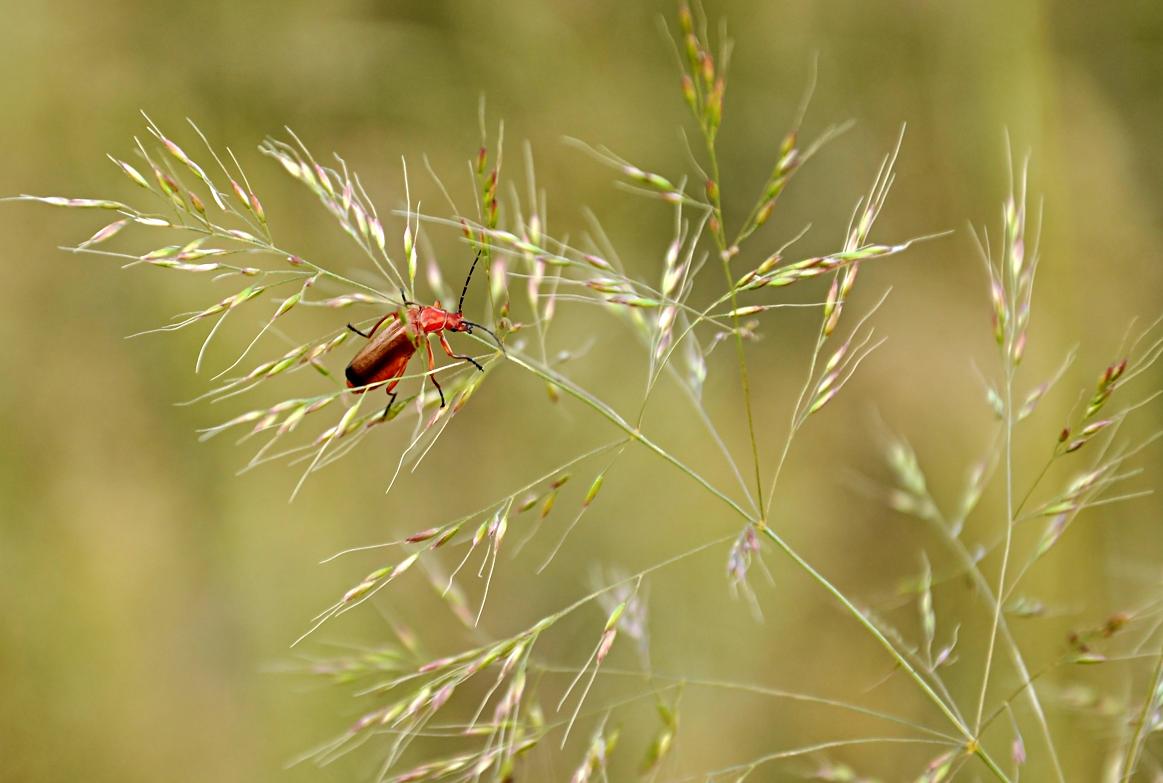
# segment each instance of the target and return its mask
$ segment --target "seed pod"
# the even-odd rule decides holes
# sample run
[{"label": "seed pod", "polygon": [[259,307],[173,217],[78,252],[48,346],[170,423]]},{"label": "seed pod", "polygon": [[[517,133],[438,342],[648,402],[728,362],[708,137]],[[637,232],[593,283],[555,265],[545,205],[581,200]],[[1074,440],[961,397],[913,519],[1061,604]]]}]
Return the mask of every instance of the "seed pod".
[{"label": "seed pod", "polygon": [[685,1],[679,4],[678,17],[680,29],[684,36],[693,34],[693,17],[689,6]]},{"label": "seed pod", "polygon": [[598,645],[595,660],[598,665],[602,663],[611,649],[617,635],[617,627],[612,627],[604,631]]},{"label": "seed pod", "polygon": [[676,238],[668,247],[664,260],[664,273],[662,281],[662,293],[664,298],[671,298],[679,284],[683,273],[683,266],[679,263],[680,241]]},{"label": "seed pod", "polygon": [[698,110],[697,101],[697,95],[694,83],[689,74],[683,73],[681,79],[681,89],[683,97],[691,111],[697,114]]},{"label": "seed pod", "polygon": [[582,504],[583,508],[588,507],[594,500],[600,491],[604,481],[604,473],[598,475],[593,481],[584,498]]},{"label": "seed pod", "polygon": [[112,161],[125,173],[127,177],[136,184],[148,190],[152,189],[145,178],[135,167],[128,163],[109,156]]},{"label": "seed pod", "polygon": [[80,247],[85,248],[106,241],[121,231],[130,222],[126,219],[122,219],[111,223],[98,230],[87,240],[81,243]]},{"label": "seed pod", "polygon": [[754,222],[756,227],[761,226],[767,222],[773,212],[775,204],[774,199],[768,199],[760,208],[756,214]]},{"label": "seed pod", "polygon": [[539,519],[544,520],[549,515],[553,508],[558,492],[555,490],[548,494],[543,504],[540,512]]}]

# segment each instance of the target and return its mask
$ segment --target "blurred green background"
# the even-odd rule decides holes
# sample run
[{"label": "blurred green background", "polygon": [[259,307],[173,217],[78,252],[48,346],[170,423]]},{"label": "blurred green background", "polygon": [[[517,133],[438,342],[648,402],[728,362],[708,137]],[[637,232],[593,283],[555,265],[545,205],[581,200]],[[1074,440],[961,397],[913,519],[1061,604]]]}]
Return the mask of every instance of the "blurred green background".
[{"label": "blurred green background", "polygon": [[[343,690],[276,671],[299,657],[287,647],[318,611],[382,560],[375,556],[316,565],[342,547],[390,539],[468,511],[609,434],[581,405],[548,401],[543,385],[512,367],[494,373],[417,473],[386,498],[382,493],[405,433],[383,430],[287,504],[297,471],[282,464],[235,478],[251,452],[223,439],[199,445],[194,432],[243,408],[174,407],[208,387],[192,366],[204,330],[122,339],[219,297],[202,280],[55,250],[88,237],[104,217],[13,203],[0,208],[5,297],[0,332],[7,381],[0,388],[0,781],[287,781],[368,779],[377,759],[364,751],[323,770],[284,763],[347,726],[362,710]],[[872,602],[918,571],[922,546],[938,566],[951,561],[917,526],[862,494],[863,478],[885,481],[878,419],[913,442],[937,499],[955,504],[970,463],[984,453],[995,430],[975,370],[996,374],[987,294],[966,221],[995,228],[1007,181],[1005,135],[1032,155],[1031,192],[1045,196],[1045,226],[1026,384],[1045,378],[1076,342],[1080,359],[1021,435],[1017,485],[1027,486],[1079,392],[1113,359],[1130,320],[1163,312],[1160,217],[1163,212],[1163,5],[1145,2],[739,2],[709,3],[711,18],[724,15],[737,42],[721,139],[725,209],[738,220],[763,182],[818,57],[819,79],[804,135],[852,118],[856,125],[801,173],[746,257],[753,262],[812,221],[804,253],[839,247],[849,212],[907,122],[897,184],[874,238],[890,240],[952,228],[956,233],[862,272],[856,308],[894,290],[874,324],[889,340],[797,444],[776,501],[776,525],[847,592]],[[425,154],[467,202],[464,160],[476,153],[478,96],[487,96],[490,123],[505,119],[508,181],[522,184],[521,141],[531,142],[555,234],[579,234],[585,205],[595,209],[630,267],[655,280],[670,233],[670,210],[612,188],[613,173],[561,142],[566,135],[606,145],[643,167],[677,177],[689,171],[677,128],[686,122],[670,48],[657,29],[668,2],[298,2],[3,2],[0,17],[0,192],[119,197],[134,195],[103,155],[131,158],[143,110],[192,150],[186,116],[240,155],[283,242],[352,270],[359,260],[314,200],[254,147],[289,125],[318,153],[342,152],[386,213],[403,205],[400,155],[412,163],[414,196],[439,213],[444,203],[420,164]],[[799,689],[937,720],[899,678],[866,694],[891,668],[886,656],[782,557],[768,552],[775,586],[752,574],[766,620],[758,624],[725,584],[726,545],[659,573],[649,586],[651,645],[657,671]],[[520,558],[502,558],[482,625],[492,635],[512,633],[584,593],[598,564],[633,571],[737,528],[721,507],[655,459],[632,449],[609,477],[601,498],[551,570],[532,573],[571,512],[562,510]],[[1159,586],[1161,500],[1155,496],[1084,516],[1024,590],[1061,611],[1016,627],[1035,669],[1063,651],[1067,631],[1144,604]],[[689,687],[681,703],[682,727],[663,779],[698,773],[784,748],[873,730],[845,714]],[[749,346],[765,466],[772,466],[807,358],[815,315],[764,316],[761,341]],[[417,577],[321,633],[305,652],[316,655],[392,640],[392,625],[414,628],[434,655],[469,643]],[[568,369],[579,381],[630,413],[640,391],[641,350],[626,328],[592,310],[565,307],[554,348],[595,347]],[[1045,687],[1070,780],[1098,780],[1119,727],[1053,698],[1076,675],[1056,670]],[[962,622],[960,662],[947,672],[955,695],[971,703],[980,677],[982,610],[958,581],[937,592],[940,635]],[[652,407],[646,427],[727,488],[731,480],[682,397],[667,391]],[[722,349],[712,358],[706,405],[735,453],[748,453],[733,357]],[[833,754],[887,780],[913,779],[933,752],[888,745]],[[578,667],[595,644],[603,616],[591,609],[544,647],[547,659]],[[648,701],[625,713],[619,779],[630,779],[657,723]],[[1087,674],[1118,703],[1132,704],[1144,674],[1133,663]],[[592,724],[565,751],[540,757],[526,780],[566,779]],[[454,231],[428,231],[449,280],[459,280],[468,258]],[[257,328],[243,317],[223,332],[207,369],[223,368]],[[995,531],[1000,495],[993,486],[966,537],[977,542]],[[818,757],[758,771],[755,780],[788,780],[821,762]],[[1142,437],[1161,426],[1158,403],[1131,420],[1126,433]],[[345,313],[310,313],[301,337],[331,328]],[[1030,780],[1050,779],[1029,730]],[[1149,488],[1163,456],[1157,445],[1142,453]],[[576,507],[592,473],[581,473],[562,500]],[[563,682],[544,681],[543,707],[551,712]],[[712,266],[705,271],[703,297],[722,283]],[[915,634],[915,610],[890,615]],[[629,644],[609,660],[633,668]],[[602,682],[591,705],[620,692]],[[1137,394],[1163,382],[1157,371]],[[465,580],[475,604],[481,584]]]}]

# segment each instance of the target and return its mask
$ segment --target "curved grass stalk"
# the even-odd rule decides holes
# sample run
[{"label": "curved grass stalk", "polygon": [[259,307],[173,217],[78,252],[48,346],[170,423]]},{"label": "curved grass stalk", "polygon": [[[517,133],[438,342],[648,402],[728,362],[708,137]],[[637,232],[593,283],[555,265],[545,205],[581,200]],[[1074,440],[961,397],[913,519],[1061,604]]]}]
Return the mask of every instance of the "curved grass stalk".
[{"label": "curved grass stalk", "polygon": [[601,414],[630,437],[670,463],[728,506],[745,521],[751,522],[752,518],[736,501],[713,485],[707,479],[656,443],[627,421],[610,406],[562,375],[547,367],[538,366],[513,350],[506,353],[506,359],[546,381],[553,383],[577,399]]},{"label": "curved grass stalk", "polygon": [[[740,691],[780,699],[831,707],[907,727],[935,738],[953,744],[959,743],[961,738],[892,714],[829,698],[771,687],[710,678],[702,678],[651,672],[652,679],[684,686]],[[642,671],[602,667],[601,675],[613,677],[642,678]],[[537,665],[538,670],[559,674],[574,674],[573,668]]]},{"label": "curved grass stalk", "polygon": [[1010,780],[977,740],[975,735],[908,660],[871,620],[838,588],[810,564],[774,530],[754,519],[733,499],[725,494],[692,468],[634,427],[607,404],[561,375],[548,368],[539,367],[514,351],[506,353],[506,359],[545,380],[552,382],[564,391],[598,412],[636,441],[668,462],[723,502],[749,524],[755,524],[759,531],[781,550],[800,568],[828,592],[881,645],[964,738],[966,748],[979,757],[1000,781]]},{"label": "curved grass stalk", "polygon": [[1012,546],[1014,522],[1013,463],[1013,364],[1007,360],[1004,387],[1005,413],[1004,446],[1004,462],[1006,513],[1001,565],[995,595],[999,597],[995,603],[985,660],[982,684],[979,694],[975,722],[975,729],[980,730],[988,688],[997,636],[1001,622],[1003,602],[1000,597],[1006,595],[1006,578]]},{"label": "curved grass stalk", "polygon": [[[833,749],[872,744],[932,745],[958,750],[958,745],[935,739],[894,737],[888,736],[870,736],[857,738],[818,742],[782,751],[766,754],[751,761],[714,770],[705,774],[704,780],[709,781],[716,777],[726,775],[736,775],[731,779],[736,783],[741,783],[754,771],[762,765],[775,761],[799,757]],[[675,783],[696,780],[696,775],[676,779]]]},{"label": "curved grass stalk", "polygon": [[[735,326],[733,332],[742,393],[745,411],[755,479],[756,505],[761,512],[757,523],[762,526],[767,518],[769,506],[764,503],[764,492],[758,443],[756,434],[749,375],[743,338],[740,331],[741,317],[737,312],[732,316]],[[718,219],[711,232],[717,245],[728,290],[732,312],[738,311],[737,295],[738,291],[730,266],[730,261],[733,253],[727,244],[721,199],[719,162],[715,146],[713,133],[704,133],[710,169],[710,178],[708,182],[708,194],[711,200],[713,213]]]},{"label": "curved grass stalk", "polygon": [[[1057,777],[1060,782],[1065,780],[1064,775],[1042,703],[1033,684],[1033,680],[1017,642],[1003,613],[999,621],[999,629],[1014,665],[1023,682],[1029,685],[1027,690],[1030,706],[1035,715]],[[1004,607],[1005,599],[994,595],[992,587],[969,551],[961,540],[949,533],[950,528],[942,517],[930,518],[931,526],[954,553],[991,609],[996,613],[999,606]]]}]

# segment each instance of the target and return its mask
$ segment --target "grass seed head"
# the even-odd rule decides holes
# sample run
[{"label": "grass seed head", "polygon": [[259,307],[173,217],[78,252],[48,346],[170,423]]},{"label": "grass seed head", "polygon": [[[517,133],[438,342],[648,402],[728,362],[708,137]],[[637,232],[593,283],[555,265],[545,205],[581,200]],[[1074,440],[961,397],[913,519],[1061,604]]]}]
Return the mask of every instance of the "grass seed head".
[{"label": "grass seed head", "polygon": [[698,97],[693,79],[686,72],[681,75],[680,89],[684,99],[692,113],[698,114]]},{"label": "grass seed head", "polygon": [[111,238],[120,232],[129,223],[129,219],[121,219],[108,224],[97,231],[87,240],[80,245],[80,247],[89,247],[105,241]]},{"label": "grass seed head", "polygon": [[917,779],[916,783],[941,783],[948,779],[956,759],[962,751],[950,751],[941,755],[929,762],[924,771]]},{"label": "grass seed head", "polygon": [[539,520],[545,520],[551,512],[554,506],[558,494],[556,490],[554,490],[547,495],[539,513]]},{"label": "grass seed head", "polygon": [[135,184],[147,190],[151,190],[151,186],[139,170],[127,162],[119,160],[110,156],[110,158],[127,177]]},{"label": "grass seed head", "polygon": [[596,498],[602,487],[604,480],[604,472],[596,477],[587,491],[582,503],[583,508],[590,506]]}]

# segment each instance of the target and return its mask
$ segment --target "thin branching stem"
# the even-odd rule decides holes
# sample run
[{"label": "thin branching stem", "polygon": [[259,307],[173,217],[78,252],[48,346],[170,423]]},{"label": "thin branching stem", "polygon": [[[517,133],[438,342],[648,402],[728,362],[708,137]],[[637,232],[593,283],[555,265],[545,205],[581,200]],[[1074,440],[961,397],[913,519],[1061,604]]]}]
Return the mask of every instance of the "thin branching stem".
[{"label": "thin branching stem", "polygon": [[[703,678],[652,672],[651,676],[654,680],[701,688],[745,692],[772,698],[827,706],[907,727],[924,734],[954,744],[960,741],[958,737],[896,715],[846,702],[799,692],[765,686],[711,678]],[[642,678],[642,671],[602,667],[601,674],[608,677]],[[576,674],[576,668],[536,665],[541,671],[560,674]]]},{"label": "thin branching stem", "polygon": [[601,414],[637,441],[677,468],[723,502],[748,523],[756,524],[763,534],[782,551],[800,568],[817,582],[855,618],[891,656],[965,739],[967,748],[971,749],[1000,780],[1010,780],[976,739],[975,735],[909,661],[871,620],[837,587],[806,560],[778,534],[766,525],[758,525],[737,502],[725,494],[692,468],[635,428],[608,405],[561,375],[548,368],[538,366],[511,350],[506,356],[508,360],[552,383]]},{"label": "thin branching stem", "polygon": [[765,517],[770,519],[770,506],[773,500],[777,486],[788,456],[801,419],[801,411],[812,384],[821,351],[825,338],[821,330],[811,356],[807,374],[791,413],[787,433],[771,480],[767,497],[768,507],[765,511]]},{"label": "thin branching stem", "polygon": [[663,458],[694,480],[726,504],[745,521],[751,522],[752,518],[739,504],[712,484],[707,479],[649,438],[637,428],[633,426],[607,404],[563,376],[547,367],[537,365],[513,351],[509,351],[506,356],[508,360],[529,371],[546,381],[553,383],[569,394],[601,414],[632,438]]},{"label": "thin branching stem", "polygon": [[[1031,707],[1036,717],[1059,781],[1064,781],[1064,776],[1043,706],[1032,683],[1031,676],[1019,646],[1004,615],[1000,616],[999,629],[1011,658],[1022,680],[1031,684],[1027,691]],[[995,595],[992,587],[982,572],[972,554],[958,536],[950,534],[950,525],[939,512],[934,515],[929,515],[925,517],[940,538],[953,552],[964,570],[971,578],[990,610],[997,612],[999,605],[1004,607],[1002,598]],[[937,508],[934,501],[933,508]]]},{"label": "thin branching stem", "polygon": [[1158,702],[1157,695],[1163,685],[1163,648],[1157,655],[1154,669],[1149,686],[1145,694],[1143,705],[1135,722],[1134,733],[1128,748],[1123,770],[1122,783],[1130,783],[1138,765],[1149,728],[1152,714]]},{"label": "thin branching stem", "polygon": [[[742,317],[737,314],[733,316],[734,326],[733,333],[739,369],[739,373],[754,469],[756,504],[761,513],[758,523],[763,525],[767,512],[764,501],[762,475],[755,426],[749,375],[743,338],[740,328]],[[712,231],[719,253],[729,293],[732,311],[738,310],[737,289],[730,267],[731,252],[727,245],[726,232],[721,202],[719,163],[713,137],[708,133],[704,133],[713,187],[709,188],[713,211],[717,219]]]},{"label": "thin branching stem", "polygon": [[[998,599],[995,605],[987,647],[974,727],[976,732],[980,730],[990,681],[994,653],[1006,591],[1006,579],[1012,545],[1014,521],[1013,456],[1014,425],[1013,390],[1016,367],[1014,352],[1016,337],[1015,322],[1018,304],[1018,276],[1012,254],[1003,248],[1002,267],[998,275],[1005,280],[1005,311],[1004,338],[1001,342],[1004,371],[1003,389],[1004,403],[1004,423],[1003,464],[1005,487],[1005,511],[1003,549],[995,593]],[[1011,240],[1013,228],[1007,220],[1005,239]]]}]

